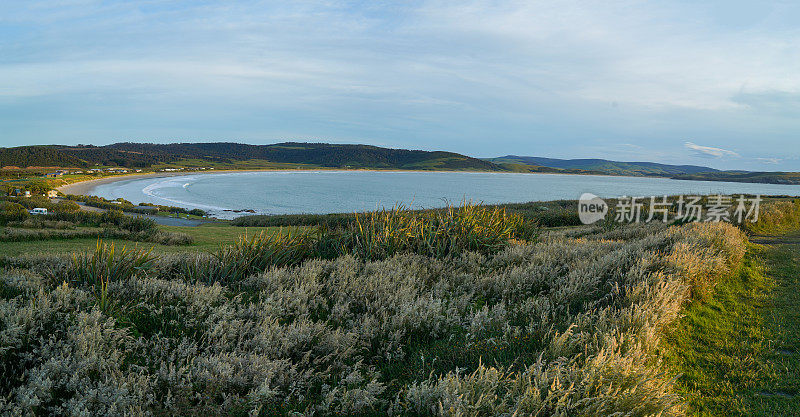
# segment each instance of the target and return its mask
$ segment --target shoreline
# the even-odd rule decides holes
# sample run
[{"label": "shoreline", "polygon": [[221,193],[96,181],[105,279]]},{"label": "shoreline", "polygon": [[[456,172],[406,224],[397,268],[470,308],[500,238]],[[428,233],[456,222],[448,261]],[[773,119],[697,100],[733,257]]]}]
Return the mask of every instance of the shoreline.
[{"label": "shoreline", "polygon": [[[191,175],[195,173],[177,172],[153,172],[149,173],[133,174],[111,176],[94,179],[88,179],[60,186],[54,189],[64,194],[83,195],[87,195],[93,189],[98,186],[112,183],[129,179],[154,178],[162,178],[185,175]],[[256,172],[254,171],[220,170],[211,173],[221,172],[219,173],[232,172]]]},{"label": "shoreline", "polygon": [[643,178],[696,182],[742,184],[781,185],[791,187],[799,184],[781,184],[758,182],[717,180],[705,179],[685,179],[656,176],[633,176],[606,174],[585,174],[550,172],[527,172],[521,173],[515,172],[440,170],[413,170],[391,169],[359,169],[325,168],[303,168],[301,169],[226,169],[207,171],[177,172],[154,172],[118,175],[79,181],[59,186],[54,189],[64,194],[83,195],[89,195],[93,189],[99,186],[130,179],[159,178],[194,175],[208,175],[238,173],[279,172],[316,172],[320,171],[337,172],[370,172],[409,173],[413,172],[422,173],[446,173],[499,174],[551,175],[600,177]]},{"label": "shoreline", "polygon": [[626,176],[602,174],[574,174],[551,172],[529,172],[523,173],[488,171],[412,170],[389,169],[385,170],[377,169],[353,169],[327,168],[317,168],[313,169],[261,169],[239,170],[232,169],[207,171],[183,172],[156,172],[110,176],[102,178],[84,180],[60,186],[54,189],[64,194],[87,195],[98,186],[112,183],[129,179],[156,178],[162,178],[191,175],[210,175],[228,173],[286,172],[314,172],[319,171],[342,172],[391,172],[404,173],[408,172],[431,173],[478,173],[501,174],[523,174],[546,175],[571,175],[607,177],[626,177]]}]

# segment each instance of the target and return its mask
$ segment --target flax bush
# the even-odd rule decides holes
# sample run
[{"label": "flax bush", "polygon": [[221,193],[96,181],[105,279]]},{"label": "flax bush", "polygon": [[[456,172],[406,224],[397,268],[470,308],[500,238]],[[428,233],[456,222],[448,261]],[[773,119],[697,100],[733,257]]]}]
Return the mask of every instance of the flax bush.
[{"label": "flax bush", "polygon": [[[197,415],[450,415],[454,416],[523,415],[681,415],[685,413],[658,356],[661,337],[695,291],[705,291],[738,264],[746,241],[739,229],[726,225],[588,227],[549,233],[536,240],[509,244],[508,223],[466,223],[453,213],[436,224],[419,226],[418,220],[362,218],[363,231],[349,249],[324,260],[320,235],[254,236],[214,254],[189,257],[173,255],[150,259],[138,252],[102,249],[67,263],[47,259],[48,275],[32,259],[8,260],[0,281],[0,362],[4,377],[0,385],[0,412],[12,415]],[[382,221],[402,222],[391,231],[406,230],[402,235],[381,232]],[[106,282],[106,300],[97,297],[97,282]],[[471,234],[486,227],[499,232]],[[460,233],[456,238],[435,233]]]},{"label": "flax bush", "polygon": [[518,234],[524,234],[527,239],[530,231],[524,228],[521,217],[509,214],[503,209],[497,207],[490,209],[472,204],[465,204],[458,207],[449,206],[445,209],[423,212],[408,211],[399,205],[393,209],[357,215],[349,231],[349,240],[343,250],[356,255],[363,259],[382,259],[400,252],[410,252],[433,257],[443,257],[468,251],[489,251],[499,249]]}]

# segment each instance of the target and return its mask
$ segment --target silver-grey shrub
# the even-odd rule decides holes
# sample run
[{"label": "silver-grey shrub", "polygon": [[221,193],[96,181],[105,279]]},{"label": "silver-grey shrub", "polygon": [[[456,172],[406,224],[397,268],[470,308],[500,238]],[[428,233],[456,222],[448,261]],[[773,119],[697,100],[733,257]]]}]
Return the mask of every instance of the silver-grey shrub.
[{"label": "silver-grey shrub", "polygon": [[28,271],[10,268],[2,279],[0,307],[0,354],[4,375],[13,375],[1,384],[0,409],[9,414],[39,414],[266,415],[356,415],[681,415],[684,411],[657,354],[661,334],[674,321],[693,291],[706,291],[742,259],[745,239],[741,232],[727,225],[693,225],[678,227],[655,225],[551,233],[536,243],[514,245],[495,253],[466,252],[454,257],[436,258],[402,253],[383,260],[367,262],[347,254],[334,260],[311,259],[294,266],[253,268],[236,281],[188,279],[182,269],[191,263],[198,269],[219,259],[199,256],[191,260],[168,258],[109,282],[108,293],[115,308],[101,309],[88,281],[63,282]]}]

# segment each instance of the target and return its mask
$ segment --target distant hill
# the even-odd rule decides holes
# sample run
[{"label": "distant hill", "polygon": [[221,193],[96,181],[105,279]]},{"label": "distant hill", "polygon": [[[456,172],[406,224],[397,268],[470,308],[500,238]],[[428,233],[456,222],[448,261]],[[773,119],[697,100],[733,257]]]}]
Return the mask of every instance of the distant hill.
[{"label": "distant hill", "polygon": [[37,167],[84,167],[88,164],[83,160],[48,146],[23,146],[12,148],[0,148],[0,167],[15,167],[24,168],[36,166]]},{"label": "distant hill", "polygon": [[589,171],[593,173],[633,176],[666,176],[670,177],[675,175],[694,174],[706,172],[720,172],[718,170],[708,167],[689,165],[673,165],[648,162],[624,162],[601,159],[560,159],[511,155],[487,159],[496,164],[519,164],[568,170]]},{"label": "distant hill", "polygon": [[719,172],[712,172],[692,174],[677,175],[672,178],[676,179],[693,180],[718,181],[758,183],[800,185],[800,173],[796,172],[753,172],[731,171],[723,171]]},{"label": "distant hill", "polygon": [[458,171],[484,171],[528,173],[596,174],[605,175],[666,177],[680,179],[788,184],[800,184],[800,173],[729,171],[722,171],[707,167],[690,165],[674,165],[646,162],[624,162],[601,159],[564,159],[511,155],[501,157],[479,159],[452,152],[393,149],[367,145],[287,142],[267,145],[254,145],[235,143],[185,143],[161,144],[125,142],[102,146],[86,145],[71,146],[59,145],[46,145],[0,148],[0,167],[17,167],[22,169],[36,167],[84,168],[101,167],[152,168],[185,167],[189,168],[210,167],[221,169],[304,168],[379,169]]},{"label": "distant hill", "polygon": [[222,164],[235,166],[243,162],[265,161],[270,163],[332,168],[356,168],[444,170],[498,171],[503,169],[490,162],[451,152],[392,149],[366,145],[349,145],[287,142],[269,145],[252,145],[233,143],[188,143],[168,144],[120,143],[103,146],[65,146],[55,145],[0,148],[0,163],[5,166],[13,165],[23,168],[30,166],[51,166],[74,167],[97,166],[116,166],[132,168],[144,168],[166,164],[178,164],[189,161],[196,166]]}]

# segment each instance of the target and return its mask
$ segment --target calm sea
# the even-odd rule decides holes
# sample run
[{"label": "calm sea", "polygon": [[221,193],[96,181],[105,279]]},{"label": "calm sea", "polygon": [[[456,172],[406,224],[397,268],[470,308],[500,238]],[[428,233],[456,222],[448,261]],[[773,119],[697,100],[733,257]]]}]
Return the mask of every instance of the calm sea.
[{"label": "calm sea", "polygon": [[577,175],[451,172],[302,171],[275,171],[202,174],[156,178],[150,177],[124,180],[95,187],[90,193],[112,199],[121,197],[136,203],[143,202],[203,209],[221,218],[231,218],[249,213],[237,213],[233,210],[254,210],[260,214],[328,213],[374,210],[400,203],[413,208],[432,208],[468,200],[489,204],[496,203],[577,199],[584,191],[605,197],[693,194],[736,194],[787,195],[800,196],[800,185],[783,185],[673,180],[661,178],[621,177]]}]

